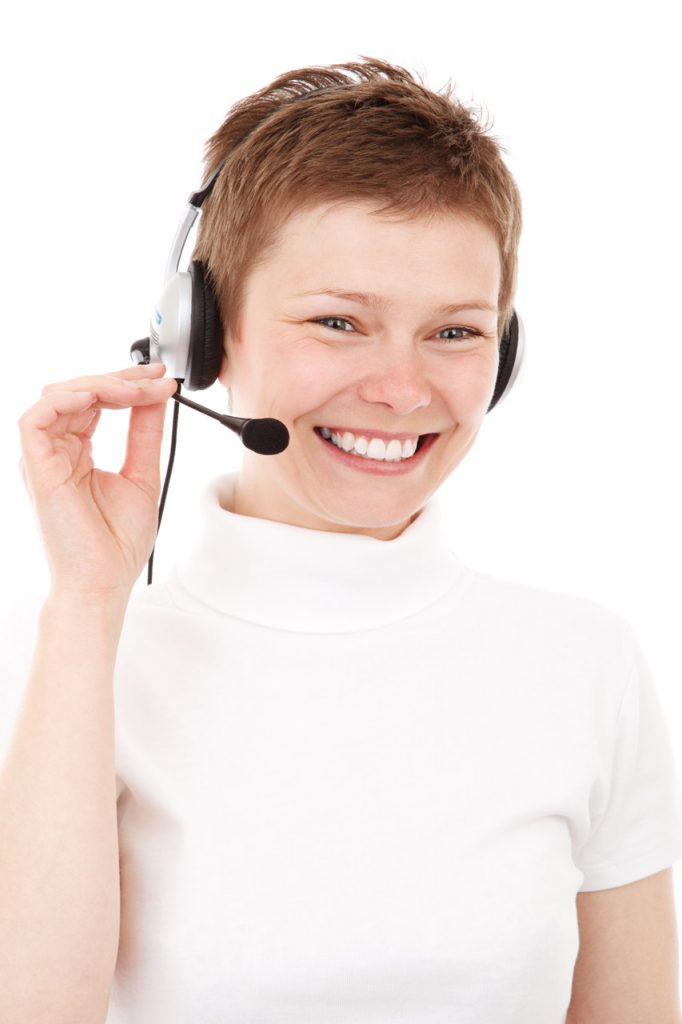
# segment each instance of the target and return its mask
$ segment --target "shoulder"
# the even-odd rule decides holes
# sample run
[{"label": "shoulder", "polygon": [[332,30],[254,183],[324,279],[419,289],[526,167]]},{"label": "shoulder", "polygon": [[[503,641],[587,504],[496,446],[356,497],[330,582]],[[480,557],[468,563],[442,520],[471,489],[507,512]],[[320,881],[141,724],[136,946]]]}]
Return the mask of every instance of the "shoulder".
[{"label": "shoulder", "polygon": [[467,609],[490,629],[507,639],[520,639],[537,647],[548,646],[567,655],[582,651],[593,657],[630,658],[634,637],[632,626],[624,615],[592,598],[562,590],[543,588],[529,584],[511,580],[474,570],[466,596]]}]

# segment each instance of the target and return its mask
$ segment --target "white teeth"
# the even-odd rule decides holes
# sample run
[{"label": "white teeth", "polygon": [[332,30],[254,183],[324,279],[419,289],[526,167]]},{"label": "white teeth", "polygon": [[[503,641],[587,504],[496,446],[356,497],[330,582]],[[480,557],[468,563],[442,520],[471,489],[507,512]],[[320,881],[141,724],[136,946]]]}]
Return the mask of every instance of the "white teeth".
[{"label": "white teeth", "polygon": [[418,439],[401,441],[394,439],[386,444],[381,438],[373,438],[369,440],[363,436],[356,437],[352,433],[347,431],[342,434],[330,431],[328,427],[321,427],[320,432],[325,439],[330,440],[338,447],[345,451],[354,453],[363,457],[380,461],[399,461],[413,456],[417,447]]},{"label": "white teeth", "polygon": [[382,439],[374,438],[370,440],[367,451],[367,456],[371,458],[379,458],[386,457],[387,453],[387,448],[386,444]]}]

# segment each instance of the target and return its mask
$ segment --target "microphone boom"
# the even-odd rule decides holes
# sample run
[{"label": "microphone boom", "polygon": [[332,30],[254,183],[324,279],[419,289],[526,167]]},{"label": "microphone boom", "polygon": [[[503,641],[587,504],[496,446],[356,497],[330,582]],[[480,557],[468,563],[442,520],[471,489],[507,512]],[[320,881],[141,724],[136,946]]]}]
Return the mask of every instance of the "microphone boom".
[{"label": "microphone boom", "polygon": [[266,455],[277,454],[286,449],[290,439],[288,430],[285,424],[275,418],[242,418],[225,414],[221,414],[198,404],[175,392],[171,397],[178,402],[214,418],[237,434],[245,446],[256,453]]}]

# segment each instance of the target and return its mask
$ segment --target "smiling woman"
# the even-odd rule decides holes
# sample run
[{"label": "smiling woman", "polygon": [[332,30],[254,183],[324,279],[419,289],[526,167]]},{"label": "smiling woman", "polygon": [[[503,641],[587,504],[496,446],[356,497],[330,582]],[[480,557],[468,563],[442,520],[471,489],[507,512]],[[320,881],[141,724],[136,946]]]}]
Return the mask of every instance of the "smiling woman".
[{"label": "smiling woman", "polygon": [[[241,419],[258,414],[284,422],[292,442],[276,460],[246,451],[234,491],[234,512],[307,528],[394,540],[467,454],[500,387],[501,344],[512,321],[521,220],[521,198],[496,141],[448,88],[435,94],[404,69],[373,58],[363,62],[290,72],[236,105],[206,146],[206,196],[193,255],[216,294],[225,345],[217,375],[228,392],[230,413]],[[379,441],[434,436],[411,455],[379,445]],[[344,424],[339,444],[322,443],[314,428]],[[367,449],[357,452],[349,436],[367,438]]]},{"label": "smiling woman", "polygon": [[[630,624],[621,616],[584,598],[498,578],[465,565],[455,553],[438,491],[471,449],[503,379],[511,331],[521,213],[519,193],[496,142],[450,93],[434,93],[403,68],[365,57],[363,62],[297,69],[236,104],[207,144],[207,182],[191,199],[188,224],[206,201],[195,248],[180,378],[196,391],[220,380],[241,416],[283,421],[291,442],[268,456],[247,449],[239,472],[217,475],[201,496],[199,524],[167,580],[130,592],[156,535],[163,414],[175,381],[152,384],[158,364],[52,384],[21,420],[26,472],[55,578],[35,639],[22,609],[3,624],[0,698],[17,717],[0,782],[0,981],[0,1020],[13,1024],[35,1019],[102,1021],[109,1001],[107,1024],[219,1024],[327,1022],[331,1024],[564,1024],[570,1001],[578,1023],[661,1019],[674,995],[674,924],[668,887],[648,883],[682,856],[682,793],[655,685]],[[100,408],[131,407],[128,449],[120,475],[94,469],[90,444]],[[618,992],[609,984],[621,956]],[[627,1005],[619,990],[627,966]]]},{"label": "smiling woman", "polygon": [[[233,393],[233,414],[244,417],[254,408],[287,424],[291,445],[275,460],[246,451],[235,489],[234,512],[316,529],[358,533],[385,541],[398,537],[416,511],[423,507],[469,450],[490,404],[498,369],[496,301],[501,280],[497,241],[488,226],[454,212],[419,220],[396,220],[377,216],[369,203],[355,203],[314,206],[290,217],[281,230],[278,242],[251,272],[245,286],[238,337],[226,331],[226,350],[218,379]],[[299,282],[317,279],[376,286],[377,294],[360,302],[357,291],[330,286],[301,296]],[[433,435],[431,442],[405,458],[397,443],[386,450],[383,442]],[[336,429],[340,440],[319,445],[314,429],[321,425]],[[461,318],[453,324],[446,298],[478,295],[478,309],[467,299],[453,304]],[[350,434],[368,440],[363,451],[353,454]],[[367,488],[368,472],[384,485]]]}]

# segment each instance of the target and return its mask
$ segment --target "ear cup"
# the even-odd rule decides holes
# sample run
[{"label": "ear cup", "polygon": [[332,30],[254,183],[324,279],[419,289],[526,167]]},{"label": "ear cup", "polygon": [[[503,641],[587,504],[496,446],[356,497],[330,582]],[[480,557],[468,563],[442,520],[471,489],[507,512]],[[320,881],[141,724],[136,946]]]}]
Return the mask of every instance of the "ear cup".
[{"label": "ear cup", "polygon": [[217,380],[222,360],[224,331],[217,297],[209,271],[204,262],[192,260],[187,268],[191,279],[191,320],[187,372],[183,385],[190,390],[203,390],[209,387]]},{"label": "ear cup", "polygon": [[503,334],[500,344],[498,371],[493,397],[486,413],[491,411],[494,406],[509,392],[522,364],[524,348],[524,334],[523,327],[517,314],[514,309],[508,326]]}]

